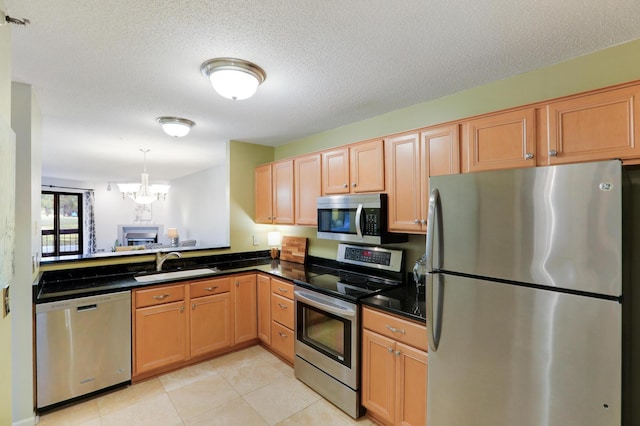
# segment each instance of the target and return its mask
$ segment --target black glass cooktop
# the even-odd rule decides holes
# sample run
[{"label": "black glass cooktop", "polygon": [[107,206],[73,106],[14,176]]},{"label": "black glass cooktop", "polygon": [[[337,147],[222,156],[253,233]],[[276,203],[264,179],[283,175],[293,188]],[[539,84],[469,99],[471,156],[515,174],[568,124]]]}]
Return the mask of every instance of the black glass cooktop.
[{"label": "black glass cooktop", "polygon": [[330,273],[309,277],[306,281],[293,280],[299,286],[325,294],[351,301],[357,301],[364,297],[388,290],[396,288],[401,285],[400,281],[368,275],[339,270],[335,273]]}]

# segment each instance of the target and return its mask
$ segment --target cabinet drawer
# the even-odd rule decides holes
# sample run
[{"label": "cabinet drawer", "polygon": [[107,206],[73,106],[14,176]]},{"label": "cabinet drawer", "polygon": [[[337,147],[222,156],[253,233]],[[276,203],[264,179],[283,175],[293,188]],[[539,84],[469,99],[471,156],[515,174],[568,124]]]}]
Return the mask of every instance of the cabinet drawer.
[{"label": "cabinet drawer", "polygon": [[427,351],[427,337],[426,326],[375,310],[365,307],[363,310],[363,327],[372,331],[422,350]]},{"label": "cabinet drawer", "polygon": [[294,327],[294,302],[291,300],[280,296],[276,294],[272,294],[271,299],[271,310],[272,320],[277,322],[291,329],[295,328]]},{"label": "cabinet drawer", "polygon": [[271,340],[271,348],[283,357],[293,363],[294,359],[294,341],[295,337],[293,331],[283,326],[275,321],[272,321],[271,329],[272,333]]},{"label": "cabinet drawer", "polygon": [[184,284],[179,285],[165,286],[139,290],[134,291],[136,300],[135,304],[136,308],[139,308],[183,300],[184,300]]},{"label": "cabinet drawer", "polygon": [[271,283],[271,292],[277,295],[293,300],[294,294],[294,286],[290,283],[275,279],[272,278]]},{"label": "cabinet drawer", "polygon": [[190,297],[194,298],[216,294],[218,294],[230,291],[230,278],[220,278],[216,279],[209,279],[190,283]]}]

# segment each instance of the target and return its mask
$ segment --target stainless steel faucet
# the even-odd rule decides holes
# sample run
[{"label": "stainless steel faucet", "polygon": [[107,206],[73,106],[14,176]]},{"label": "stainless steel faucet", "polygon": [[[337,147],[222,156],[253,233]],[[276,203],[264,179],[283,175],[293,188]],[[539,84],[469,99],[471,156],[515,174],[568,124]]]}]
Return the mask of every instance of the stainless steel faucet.
[{"label": "stainless steel faucet", "polygon": [[164,255],[163,256],[160,252],[156,252],[156,271],[162,271],[162,266],[165,261],[170,258],[173,257],[181,258],[182,257],[181,253],[177,252],[170,252]]}]

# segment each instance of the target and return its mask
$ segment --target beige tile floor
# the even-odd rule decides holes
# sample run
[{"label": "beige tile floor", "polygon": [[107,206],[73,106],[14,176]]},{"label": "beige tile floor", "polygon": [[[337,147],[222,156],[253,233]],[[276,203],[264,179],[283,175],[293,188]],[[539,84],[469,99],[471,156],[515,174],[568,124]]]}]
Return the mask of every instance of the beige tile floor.
[{"label": "beige tile floor", "polygon": [[226,355],[152,379],[64,408],[42,415],[39,420],[38,426],[63,425],[83,425],[90,426],[133,425],[166,426],[183,425],[240,425],[244,426],[275,425],[354,425],[369,426],[374,424],[364,416],[357,421],[352,419],[294,377],[293,369],[260,346],[255,346],[244,350]]}]

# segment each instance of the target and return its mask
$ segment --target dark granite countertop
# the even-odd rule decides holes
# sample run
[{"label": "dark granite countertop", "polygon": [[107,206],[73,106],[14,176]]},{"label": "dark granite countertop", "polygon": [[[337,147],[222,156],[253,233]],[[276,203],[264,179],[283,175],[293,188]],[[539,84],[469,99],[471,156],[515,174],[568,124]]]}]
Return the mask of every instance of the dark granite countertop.
[{"label": "dark granite countertop", "polygon": [[372,296],[362,299],[361,303],[366,306],[370,306],[384,311],[411,319],[419,322],[426,323],[426,300],[424,292],[418,293],[414,284],[410,283],[404,286]]},{"label": "dark granite countertop", "polygon": [[[135,280],[134,276],[147,273],[152,275],[155,266],[155,262],[132,263],[83,268],[71,268],[62,270],[42,272],[33,286],[33,303],[37,304],[134,289],[150,286],[218,277],[245,272],[261,272],[290,281],[296,280],[305,281],[314,276],[334,272],[340,266],[335,261],[309,256],[307,265],[271,259],[266,251],[262,252],[219,255],[201,258],[173,259],[167,260],[165,264],[168,271],[204,268],[215,268],[219,271],[210,275],[155,281],[139,282]],[[389,291],[381,295],[365,298],[363,304],[373,306],[410,319],[425,322],[425,308],[424,293],[416,299],[415,286],[410,285]]]}]

